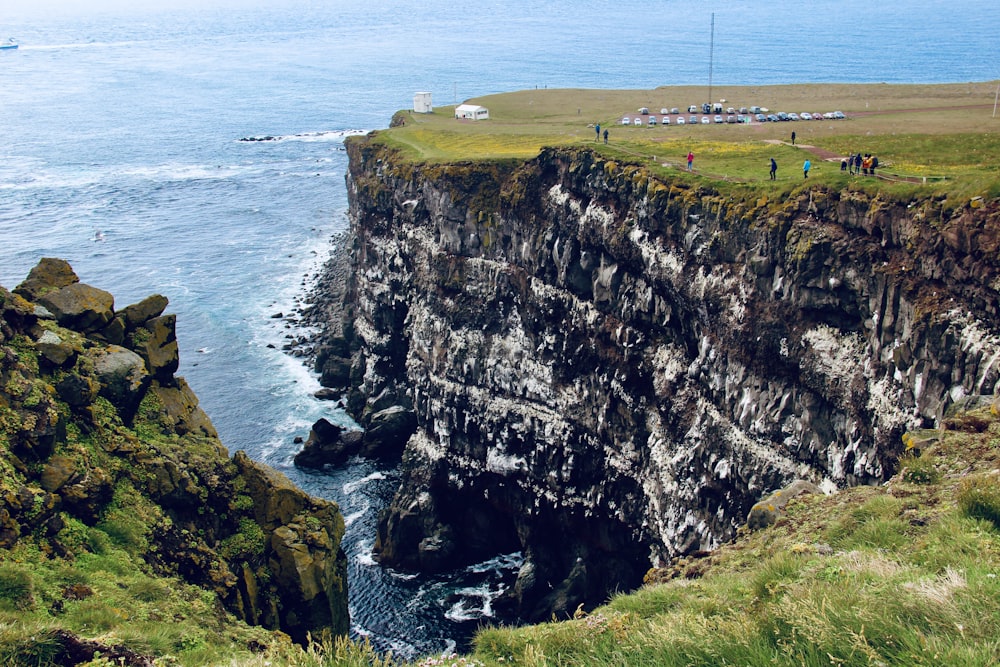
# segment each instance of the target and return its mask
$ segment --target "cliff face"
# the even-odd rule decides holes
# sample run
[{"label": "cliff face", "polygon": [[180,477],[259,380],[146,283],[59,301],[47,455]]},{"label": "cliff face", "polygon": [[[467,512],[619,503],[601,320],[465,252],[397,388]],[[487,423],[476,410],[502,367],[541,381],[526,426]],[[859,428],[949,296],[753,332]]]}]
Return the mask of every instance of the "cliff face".
[{"label": "cliff face", "polygon": [[935,423],[949,404],[967,394],[993,393],[1000,376],[1000,337],[996,329],[1000,219],[996,202],[976,209],[936,200],[896,202],[858,192],[802,188],[787,201],[743,200],[656,179],[640,167],[615,164],[586,151],[547,151],[529,163],[413,167],[366,140],[349,141],[353,276],[348,292],[347,342],[354,345],[350,406],[360,420],[392,404],[414,410],[418,426],[404,451],[405,480],[380,522],[376,551],[384,565],[431,571],[512,549],[522,548],[527,559],[508,601],[520,617],[534,621],[602,600],[610,591],[637,586],[649,564],[716,545],[732,536],[760,495],[798,477],[839,486],[879,482],[891,474],[904,428]]},{"label": "cliff face", "polygon": [[[336,504],[310,497],[293,486],[285,477],[239,452],[231,460],[184,378],[176,377],[178,357],[174,315],[162,315],[168,300],[159,294],[117,311],[111,294],[81,282],[65,261],[45,259],[13,293],[0,287],[0,561],[26,551],[66,561],[67,572],[81,555],[102,556],[111,544],[128,554],[133,567],[160,576],[175,577],[213,592],[229,612],[250,624],[282,630],[303,643],[308,633],[347,633],[346,560],[340,546],[345,526]],[[68,603],[59,598],[49,602],[69,619]],[[28,598],[18,603],[29,609],[44,602]]]}]

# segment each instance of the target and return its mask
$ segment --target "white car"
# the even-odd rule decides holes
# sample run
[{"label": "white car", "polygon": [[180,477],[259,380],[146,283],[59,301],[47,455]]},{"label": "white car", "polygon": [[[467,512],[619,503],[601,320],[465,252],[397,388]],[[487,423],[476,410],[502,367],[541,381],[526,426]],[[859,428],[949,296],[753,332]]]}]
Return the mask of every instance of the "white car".
[{"label": "white car", "polygon": [[685,120],[683,116],[678,116],[676,123],[678,125],[682,125],[686,124]]},{"label": "white car", "polygon": [[671,123],[669,116],[663,116],[661,122],[662,125],[669,126]]},{"label": "white car", "polygon": [[630,117],[623,117],[621,121],[621,125],[631,125],[631,121],[632,122]]},{"label": "white car", "polygon": [[642,126],[642,118],[640,117],[636,117],[633,122],[634,126]]},{"label": "white car", "polygon": [[799,116],[801,120],[812,120],[812,117],[810,113],[806,112],[801,112]]},{"label": "white car", "polygon": [[711,120],[709,116],[703,116],[701,119],[701,123],[704,124],[710,124]]},{"label": "white car", "polygon": [[661,108],[660,112],[662,116],[663,115],[668,114],[669,112],[667,108]]}]

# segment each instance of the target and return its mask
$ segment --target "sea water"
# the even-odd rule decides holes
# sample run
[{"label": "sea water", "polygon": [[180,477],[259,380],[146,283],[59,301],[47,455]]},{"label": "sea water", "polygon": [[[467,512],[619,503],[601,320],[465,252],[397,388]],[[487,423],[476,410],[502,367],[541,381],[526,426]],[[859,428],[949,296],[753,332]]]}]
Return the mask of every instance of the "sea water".
[{"label": "sea water", "polygon": [[537,87],[649,88],[709,82],[754,85],[807,82],[956,82],[1000,79],[1000,3],[993,1],[883,3],[866,0],[804,0],[798,3],[645,1],[505,2],[240,0],[145,2],[6,0],[0,6],[0,37],[17,37],[19,50],[0,52],[0,283],[11,289],[44,255],[68,259],[83,281],[113,292],[120,307],[156,292],[167,295],[178,318],[181,367],[231,452],[241,450],[279,469],[308,492],[338,501],[346,518],[352,633],[403,656],[437,652],[464,642],[478,623],[495,621],[491,605],[521,564],[517,553],[434,578],[384,570],[371,559],[377,510],[387,503],[399,481],[396,472],[363,460],[326,472],[298,470],[290,463],[309,427],[319,416],[349,426],[349,417],[311,395],[319,387],[314,373],[281,349],[301,332],[290,321],[338,233],[347,228],[344,136],[385,127],[394,111],[410,107],[415,91],[430,91],[437,106],[485,94]]}]

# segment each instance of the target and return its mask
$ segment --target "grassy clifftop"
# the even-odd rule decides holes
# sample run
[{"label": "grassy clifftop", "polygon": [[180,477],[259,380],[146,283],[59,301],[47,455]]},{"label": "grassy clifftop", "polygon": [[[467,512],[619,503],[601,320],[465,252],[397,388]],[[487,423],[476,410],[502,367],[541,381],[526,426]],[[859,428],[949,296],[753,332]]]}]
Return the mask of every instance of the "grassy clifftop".
[{"label": "grassy clifftop", "polygon": [[[705,87],[667,87],[646,91],[618,90],[532,90],[481,97],[469,101],[489,108],[489,121],[455,120],[453,106],[440,107],[431,114],[398,112],[392,129],[378,132],[378,140],[399,149],[411,160],[439,162],[534,157],[543,146],[586,145],[612,159],[639,162],[680,179],[710,179],[722,186],[780,193],[802,185],[804,159],[813,162],[809,180],[837,188],[894,189],[904,195],[912,192],[988,198],[1000,196],[1000,117],[992,115],[996,82],[934,85],[826,84],[713,88],[713,99],[735,107],[758,105],[774,111],[801,112],[843,111],[847,119],[749,124],[621,126],[620,119],[646,106],[654,116],[663,107],[687,111],[688,106],[706,101]],[[895,180],[866,179],[841,173],[839,158],[858,152],[879,155],[881,173]],[[609,144],[595,141],[594,124],[609,130]],[[771,156],[779,163],[778,180],[771,183],[768,173]],[[685,157],[690,150],[695,154],[695,174],[687,175]],[[791,131],[796,131],[796,146],[791,145]]]}]

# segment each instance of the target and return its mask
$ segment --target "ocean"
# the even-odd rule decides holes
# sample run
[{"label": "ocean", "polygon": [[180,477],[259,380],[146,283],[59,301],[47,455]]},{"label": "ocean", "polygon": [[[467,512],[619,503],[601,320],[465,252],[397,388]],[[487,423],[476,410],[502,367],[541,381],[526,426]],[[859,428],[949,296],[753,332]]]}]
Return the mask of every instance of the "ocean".
[{"label": "ocean", "polygon": [[650,88],[663,85],[708,84],[710,60],[715,85],[844,82],[933,83],[1000,79],[1000,3],[993,1],[878,3],[867,0],[806,0],[796,3],[667,1],[542,3],[513,0],[474,3],[334,0],[186,0],[169,3],[50,0],[5,0],[0,9],[0,38],[16,37],[20,49],[0,52],[0,284],[13,289],[42,256],[67,258],[83,281],[112,292],[119,307],[162,292],[177,315],[182,369],[231,453],[239,449],[285,473],[305,490],[340,502],[347,524],[352,633],[407,658],[463,645],[480,622],[497,622],[490,605],[521,563],[516,553],[439,577],[420,577],[381,569],[371,558],[377,509],[387,503],[398,481],[395,471],[362,461],[324,473],[297,470],[290,462],[300,446],[293,443],[319,416],[349,426],[349,417],[311,395],[319,386],[314,373],[280,348],[303,333],[287,318],[307,300],[308,288],[347,223],[344,136],[386,127],[395,110],[410,108],[415,91],[431,91],[436,107],[487,94],[535,87]]}]

